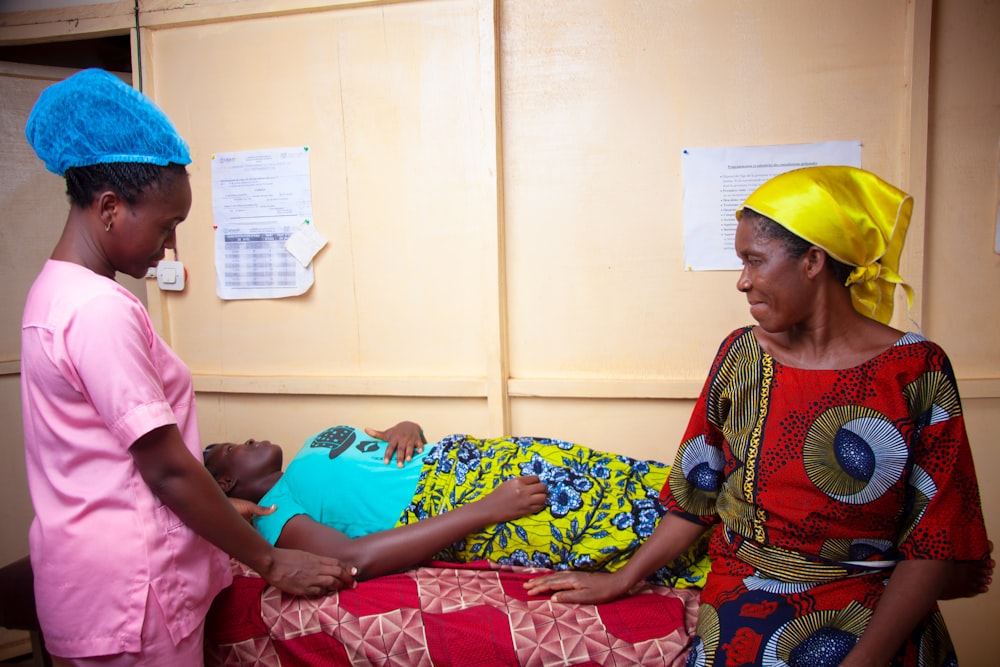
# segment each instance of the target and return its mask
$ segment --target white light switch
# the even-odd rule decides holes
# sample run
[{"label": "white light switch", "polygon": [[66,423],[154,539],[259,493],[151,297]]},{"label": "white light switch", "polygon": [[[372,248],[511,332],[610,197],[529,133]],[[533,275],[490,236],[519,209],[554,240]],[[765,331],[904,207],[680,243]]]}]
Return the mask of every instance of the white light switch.
[{"label": "white light switch", "polygon": [[185,270],[182,263],[178,261],[171,261],[161,260],[156,267],[156,274],[158,286],[161,290],[178,291],[182,291],[185,286]]}]

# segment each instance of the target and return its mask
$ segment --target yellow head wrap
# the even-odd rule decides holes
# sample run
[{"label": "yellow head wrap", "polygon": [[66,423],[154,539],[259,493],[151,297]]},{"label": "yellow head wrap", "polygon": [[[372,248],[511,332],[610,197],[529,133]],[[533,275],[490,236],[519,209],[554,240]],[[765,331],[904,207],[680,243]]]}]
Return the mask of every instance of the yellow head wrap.
[{"label": "yellow head wrap", "polygon": [[823,250],[837,261],[856,267],[845,283],[850,289],[854,306],[859,312],[882,323],[889,323],[893,309],[893,292],[896,284],[903,286],[912,305],[912,290],[898,274],[899,261],[913,206],[912,197],[867,171],[848,166],[822,166],[793,170],[771,178],[751,194],[736,212],[737,220],[745,207],[773,220],[791,232]]}]

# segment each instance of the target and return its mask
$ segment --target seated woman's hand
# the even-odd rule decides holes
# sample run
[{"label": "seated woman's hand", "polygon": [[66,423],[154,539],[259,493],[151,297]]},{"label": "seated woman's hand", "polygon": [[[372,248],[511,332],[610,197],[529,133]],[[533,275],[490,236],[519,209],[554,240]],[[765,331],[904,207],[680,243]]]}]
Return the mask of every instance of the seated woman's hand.
[{"label": "seated woman's hand", "polygon": [[536,475],[508,478],[480,501],[488,506],[496,523],[507,521],[535,513],[547,506],[548,488]]},{"label": "seated woman's hand", "polygon": [[989,591],[996,563],[992,557],[993,543],[989,540],[987,553],[981,560],[961,561],[956,561],[953,566],[949,578],[945,583],[939,596],[942,600],[966,597],[972,597]]},{"label": "seated woman's hand", "polygon": [[413,421],[403,421],[384,431],[366,427],[365,432],[370,436],[385,441],[387,445],[384,462],[388,465],[395,454],[397,467],[403,468],[404,463],[412,460],[413,452],[422,452],[426,441],[421,427]]},{"label": "seated woman's hand", "polygon": [[568,571],[539,576],[522,584],[529,595],[544,595],[552,592],[551,599],[555,602],[593,604],[611,601],[629,593],[628,585],[613,573]]}]

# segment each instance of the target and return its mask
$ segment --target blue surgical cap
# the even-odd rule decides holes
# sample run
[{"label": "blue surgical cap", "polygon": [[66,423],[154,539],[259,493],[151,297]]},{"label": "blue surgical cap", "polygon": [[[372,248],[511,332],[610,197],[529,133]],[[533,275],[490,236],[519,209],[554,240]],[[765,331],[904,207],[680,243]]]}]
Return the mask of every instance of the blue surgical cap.
[{"label": "blue surgical cap", "polygon": [[49,171],[63,176],[68,168],[115,162],[144,163],[166,166],[169,162],[184,165],[191,163],[189,148],[162,110],[145,95],[106,71],[99,69],[86,69],[45,89],[40,95],[29,116],[25,131],[28,142]]}]

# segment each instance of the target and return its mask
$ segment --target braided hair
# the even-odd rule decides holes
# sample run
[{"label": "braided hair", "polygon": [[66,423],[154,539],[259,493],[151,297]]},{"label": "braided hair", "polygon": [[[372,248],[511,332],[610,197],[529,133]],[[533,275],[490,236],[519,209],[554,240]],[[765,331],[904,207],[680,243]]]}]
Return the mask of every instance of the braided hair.
[{"label": "braided hair", "polygon": [[66,169],[65,176],[67,187],[67,194],[72,204],[82,208],[89,206],[99,192],[109,189],[113,190],[132,207],[139,201],[144,190],[151,187],[157,187],[167,179],[187,173],[184,165],[173,163],[163,166],[148,163],[128,162],[110,162]]}]

